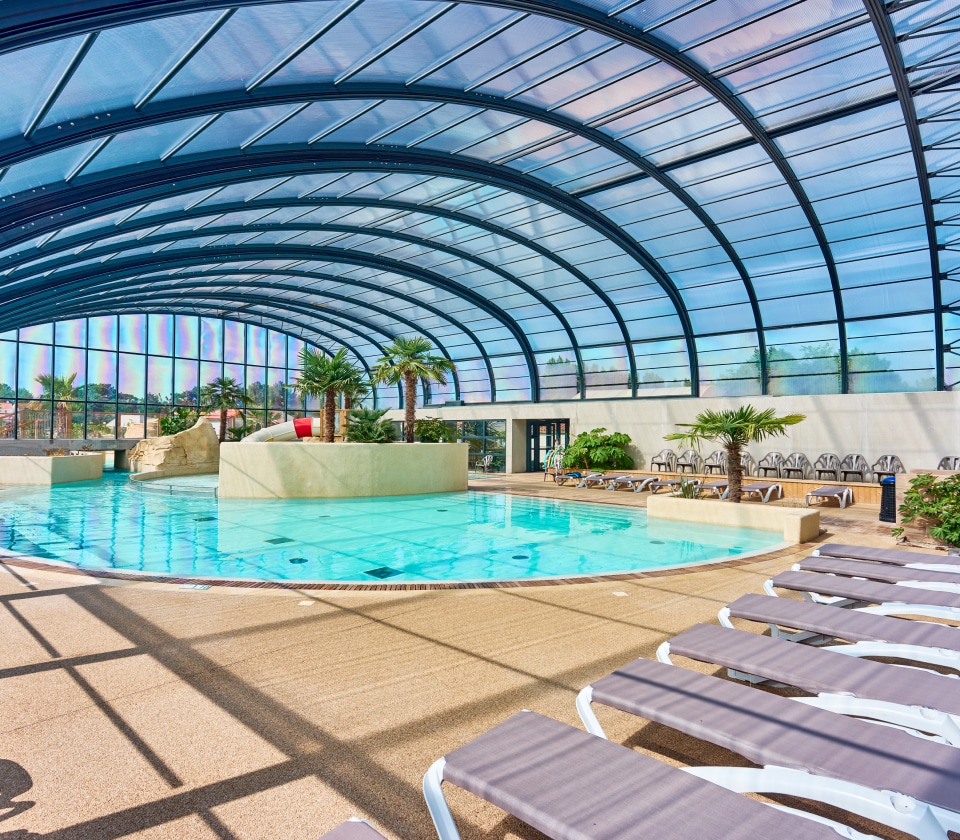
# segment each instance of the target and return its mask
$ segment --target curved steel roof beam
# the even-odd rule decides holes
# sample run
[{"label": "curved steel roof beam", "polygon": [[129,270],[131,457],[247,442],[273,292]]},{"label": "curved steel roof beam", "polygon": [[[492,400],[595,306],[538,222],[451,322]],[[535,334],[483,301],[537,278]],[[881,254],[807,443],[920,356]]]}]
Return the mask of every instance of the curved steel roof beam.
[{"label": "curved steel roof beam", "polygon": [[945,390],[945,369],[943,323],[942,280],[936,224],[933,202],[924,149],[924,144],[913,98],[895,30],[882,0],[863,0],[864,4],[878,37],[895,86],[908,136],[915,168],[922,205],[930,258],[933,289],[937,390]]},{"label": "curved steel roof beam", "polygon": [[[23,318],[34,319],[40,313],[49,319],[63,320],[62,307],[66,304],[74,305],[88,299],[104,302],[104,292],[120,290],[115,299],[119,302],[128,301],[131,290],[154,289],[163,285],[151,276],[138,281],[125,278],[91,288],[85,281],[58,288],[55,300],[4,309],[4,320],[0,321],[0,331],[13,327],[13,323]],[[309,309],[312,317],[322,319],[371,343],[383,354],[384,348],[378,341],[354,326],[342,323],[337,319],[344,319],[360,326],[372,333],[379,333],[391,341],[398,337],[386,329],[351,314],[334,309],[335,319],[328,308]],[[364,302],[363,307],[396,321],[429,338],[447,358],[451,357],[444,344],[431,332],[421,326],[386,309]],[[163,279],[171,284],[171,291],[212,289],[221,284],[179,274]],[[287,284],[276,283],[264,284],[252,282],[224,281],[222,285],[237,288],[288,291],[311,294],[311,289]],[[359,305],[355,299],[329,292],[318,293],[313,292],[311,296]],[[459,399],[460,387],[456,369],[452,376],[455,398]],[[270,298],[275,304],[302,304],[302,301],[291,302],[284,298]],[[181,281],[197,279],[198,286],[192,286]],[[315,279],[319,275],[304,272],[304,275]],[[250,272],[237,272],[237,276],[248,276]],[[370,369],[358,354],[368,373]],[[216,292],[214,296],[219,298],[222,293]],[[228,273],[220,272],[217,276]],[[328,279],[335,279],[331,274]],[[281,276],[285,273],[275,272]]]},{"label": "curved steel roof beam", "polygon": [[[584,383],[584,367],[580,348],[575,334],[568,321],[556,305],[533,287],[491,262],[453,247],[431,242],[422,238],[388,230],[362,228],[356,226],[316,224],[310,225],[298,225],[295,229],[352,233],[418,245],[451,255],[484,268],[520,288],[548,309],[559,322],[566,333],[576,359],[579,382]],[[154,242],[177,241],[195,236],[203,236],[203,232],[180,232],[146,236],[129,245],[139,248]],[[264,232],[284,229],[283,225],[249,227],[235,225],[215,228],[216,232],[226,235],[233,233],[249,233],[253,230]],[[99,253],[109,253],[117,250],[116,246],[100,248],[91,248],[83,253],[84,260],[94,257]],[[76,262],[76,256],[69,255],[59,262],[55,261],[43,271]],[[585,387],[582,383],[580,397],[585,399]],[[0,280],[0,294],[4,284]],[[211,253],[216,254],[215,246]]]},{"label": "curved steel roof beam", "polygon": [[[98,182],[79,183],[49,190],[40,198],[24,200],[15,213],[12,208],[0,212],[0,243],[10,244],[54,230],[76,221],[72,212],[89,217],[107,213],[124,203],[129,204],[131,194],[141,203],[176,193],[245,180],[256,180],[275,174],[282,176],[310,172],[353,170],[375,171],[396,170],[473,179],[524,195],[561,211],[598,231],[635,260],[655,279],[671,300],[679,318],[687,347],[693,394],[698,392],[697,351],[689,315],[676,286],[650,254],[617,226],[592,208],[556,189],[480,161],[433,153],[378,150],[374,156],[366,147],[349,146],[314,150],[280,151],[212,156],[154,169],[143,167],[120,178],[115,177]],[[634,373],[633,355],[631,351],[628,355]],[[57,208],[56,215],[50,215],[51,205]]]},{"label": "curved steel roof beam", "polygon": [[32,139],[14,138],[0,142],[0,168],[49,152],[91,139],[109,137],[117,133],[188,118],[259,107],[349,99],[404,100],[458,104],[502,112],[535,120],[586,139],[626,160],[669,192],[706,228],[735,268],[745,288],[756,323],[763,368],[766,364],[764,329],[756,291],[746,268],[731,242],[700,204],[666,172],[633,149],[600,130],[541,107],[520,100],[442,87],[379,83],[308,83],[250,91],[242,89],[168,100],[141,110],[137,107],[122,109],[113,108],[97,116],[97,121],[85,120],[78,126],[49,126]]},{"label": "curved steel roof beam", "polygon": [[[451,324],[470,339],[484,363],[487,372],[492,398],[496,396],[496,384],[492,362],[482,342],[473,331],[458,319],[427,302],[377,284],[353,278],[345,278],[323,272],[286,269],[229,270],[218,268],[210,274],[212,278],[225,275],[247,276],[251,274],[301,277],[312,280],[325,280],[378,292],[416,306]],[[122,290],[129,282],[129,276],[145,273],[139,266],[124,271],[116,267],[107,272],[88,266],[84,271],[74,272],[68,277],[62,277],[49,289],[59,294],[90,288],[91,281],[110,279],[115,282],[99,284],[98,289],[119,289],[118,299],[122,299]],[[377,312],[402,323],[409,323],[414,330],[428,336],[433,335],[414,322],[398,316],[394,313],[366,302],[360,302],[328,292],[313,291],[314,295],[349,302]],[[302,287],[271,282],[271,288],[303,294],[311,294],[311,289]],[[15,314],[20,310],[13,304],[3,308],[4,315]],[[177,256],[176,252],[166,255],[164,265],[172,265]],[[189,268],[198,261],[184,258],[180,267]],[[209,264],[217,260],[203,259],[202,264]],[[171,282],[182,275],[170,276]],[[197,276],[204,276],[206,272],[196,272]],[[251,287],[259,288],[259,284],[251,283]],[[358,323],[366,323],[357,317]]]},{"label": "curved steel roof beam", "polygon": [[[195,204],[185,210],[153,215],[145,226],[153,227],[171,222],[260,207],[267,208],[338,206],[382,208],[439,217],[474,227],[517,243],[552,262],[573,276],[601,300],[611,313],[619,328],[631,369],[631,382],[636,380],[633,355],[631,351],[631,337],[619,309],[606,292],[574,265],[533,240],[529,240],[509,228],[501,227],[485,220],[449,209],[388,199],[369,199],[350,196],[345,198],[329,197],[290,198],[260,201],[256,199],[209,204],[205,201],[201,204]],[[58,240],[50,247],[59,249],[97,242],[102,238],[102,230],[94,229],[78,236]],[[37,259],[37,253],[3,263],[4,270]],[[121,232],[142,229],[135,226],[120,228]],[[258,223],[251,223],[248,230],[259,229]],[[130,219],[136,220],[133,213],[123,224]],[[368,228],[358,228],[365,233]]]}]

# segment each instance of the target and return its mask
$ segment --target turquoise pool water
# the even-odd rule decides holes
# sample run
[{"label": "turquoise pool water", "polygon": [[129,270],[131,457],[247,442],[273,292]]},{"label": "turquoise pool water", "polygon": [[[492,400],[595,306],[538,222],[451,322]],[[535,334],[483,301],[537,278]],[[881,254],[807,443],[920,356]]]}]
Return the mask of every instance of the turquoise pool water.
[{"label": "turquoise pool water", "polygon": [[723,559],[780,544],[782,536],[775,532],[648,520],[643,510],[598,504],[527,498],[484,492],[465,492],[424,496],[339,500],[219,501],[211,497],[137,492],[129,487],[126,474],[105,472],[103,480],[29,490],[18,488],[0,493],[0,550],[98,569],[193,577],[296,581],[419,582],[546,578],[637,571]]}]

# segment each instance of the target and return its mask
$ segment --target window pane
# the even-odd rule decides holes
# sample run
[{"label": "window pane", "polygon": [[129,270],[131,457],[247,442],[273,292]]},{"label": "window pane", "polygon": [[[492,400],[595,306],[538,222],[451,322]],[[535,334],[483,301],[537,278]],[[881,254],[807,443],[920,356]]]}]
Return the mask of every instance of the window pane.
[{"label": "window pane", "polygon": [[82,387],[86,381],[86,363],[84,350],[73,348],[57,347],[55,355],[55,373],[58,380],[55,398],[65,398],[74,395],[74,391]]},{"label": "window pane", "polygon": [[147,402],[160,403],[170,401],[172,393],[172,385],[173,363],[172,359],[165,357],[148,357]]},{"label": "window pane", "polygon": [[196,405],[198,397],[199,362],[191,360],[177,359],[175,363],[174,398],[174,402],[181,404]]},{"label": "window pane", "polygon": [[[50,377],[52,373],[52,351],[50,346],[21,344],[19,351],[19,365],[18,392],[20,396],[38,398],[45,394],[49,397]],[[38,379],[42,377],[47,384],[46,389]]]},{"label": "window pane", "polygon": [[268,361],[269,365],[279,367],[285,367],[287,363],[286,358],[286,335],[270,330],[269,339]]},{"label": "window pane", "polygon": [[120,353],[119,358],[119,370],[118,399],[123,402],[140,402],[144,400],[146,391],[146,360],[143,356]]},{"label": "window pane", "polygon": [[152,354],[168,356],[173,354],[173,316],[164,314],[150,314],[148,322],[148,352]]},{"label": "window pane", "polygon": [[117,354],[110,352],[91,350],[88,353],[87,366],[87,388],[90,398],[115,400]]},{"label": "window pane", "polygon": [[[119,320],[119,349],[123,351],[144,353],[146,349],[145,343],[146,315],[120,315]],[[113,344],[106,345],[102,344],[98,346],[108,349],[112,348]],[[91,319],[91,333],[93,330],[93,319]]]},{"label": "window pane", "polygon": [[75,320],[57,322],[55,326],[56,340],[56,344],[77,347],[83,347],[86,343],[86,321],[83,319],[73,319]]},{"label": "window pane", "polygon": [[224,321],[224,360],[231,363],[242,362],[244,358],[245,343],[244,332],[244,324],[233,321]]},{"label": "window pane", "polygon": [[200,355],[202,359],[214,361],[223,361],[223,322],[218,319],[202,317],[200,321]]},{"label": "window pane", "polygon": [[193,316],[176,315],[175,320],[175,348],[177,357],[197,358],[199,354],[199,330],[198,319]]},{"label": "window pane", "polygon": [[252,364],[260,366],[266,364],[267,358],[267,330],[262,327],[254,325],[248,325],[246,330],[247,334],[247,347],[246,360],[248,364]]}]

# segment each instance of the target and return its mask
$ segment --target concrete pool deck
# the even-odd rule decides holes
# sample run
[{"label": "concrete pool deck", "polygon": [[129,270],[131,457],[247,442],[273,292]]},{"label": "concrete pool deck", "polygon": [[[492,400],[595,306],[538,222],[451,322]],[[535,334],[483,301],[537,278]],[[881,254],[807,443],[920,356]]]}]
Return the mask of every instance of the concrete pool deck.
[{"label": "concrete pool deck", "polygon": [[[573,699],[580,688],[636,656],[652,657],[660,642],[699,621],[715,621],[718,609],[745,592],[759,592],[764,580],[810,552],[810,544],[744,562],[632,580],[540,587],[437,591],[365,591],[321,592],[219,588],[193,591],[156,583],[108,581],[0,563],[0,789],[0,836],[3,840],[133,838],[312,840],[351,815],[366,817],[392,840],[430,840],[435,837],[420,791],[421,777],[432,761],[524,707],[578,725]],[[612,738],[679,763],[737,763],[735,758],[640,720],[610,712],[603,718]],[[453,789],[449,798],[464,838],[541,836],[469,795]],[[877,524],[877,508],[824,509],[822,540],[890,546],[889,529]],[[558,488],[533,476],[490,477],[471,482],[472,487],[635,505],[644,495]],[[10,805],[36,803],[10,816]]]}]

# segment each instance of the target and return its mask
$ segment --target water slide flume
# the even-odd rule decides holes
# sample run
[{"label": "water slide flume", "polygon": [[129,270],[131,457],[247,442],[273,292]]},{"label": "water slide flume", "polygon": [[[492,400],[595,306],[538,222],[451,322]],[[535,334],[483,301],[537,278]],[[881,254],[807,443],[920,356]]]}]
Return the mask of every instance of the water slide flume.
[{"label": "water slide flume", "polygon": [[245,437],[242,442],[272,442],[289,441],[309,437],[319,437],[322,433],[322,418],[298,418],[293,420],[263,428]]}]

